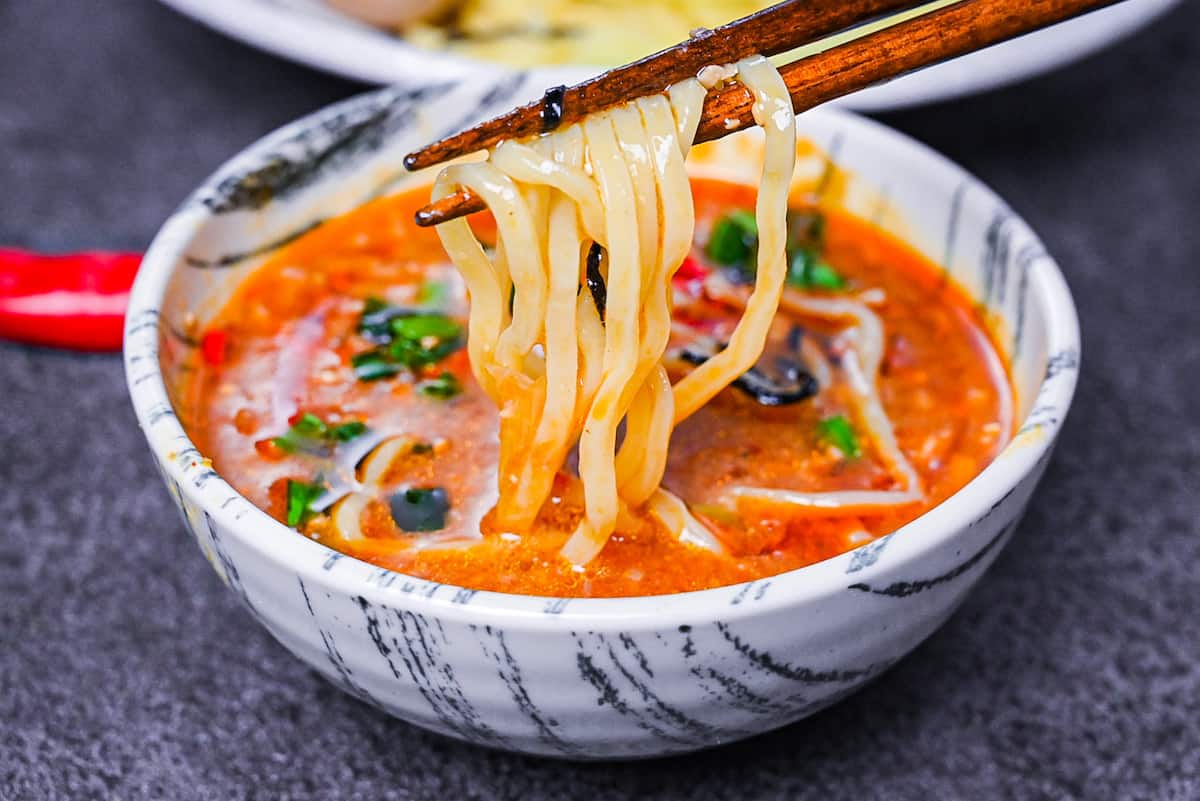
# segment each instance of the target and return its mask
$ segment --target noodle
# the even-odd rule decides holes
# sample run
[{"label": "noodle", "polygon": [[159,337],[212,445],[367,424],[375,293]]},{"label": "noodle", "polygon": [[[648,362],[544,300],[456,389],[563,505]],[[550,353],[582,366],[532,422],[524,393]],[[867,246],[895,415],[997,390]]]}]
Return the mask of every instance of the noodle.
[{"label": "noodle", "polygon": [[754,117],[766,133],[764,163],[756,207],[759,234],[758,261],[755,284],[742,317],[731,336],[728,347],[681,380],[675,389],[677,423],[688,417],[755,363],[763,349],[770,324],[774,317],[787,273],[786,252],[786,216],[789,187],[795,161],[795,123],[788,91],[777,71],[763,58],[739,62],[739,76],[755,96]]},{"label": "noodle", "polygon": [[[725,494],[733,499],[754,498],[774,503],[815,510],[822,514],[848,515],[911,503],[922,499],[924,495],[918,475],[898,446],[892,425],[878,396],[877,381],[884,350],[883,326],[879,318],[865,303],[845,298],[813,297],[788,289],[781,294],[780,308],[790,314],[836,320],[849,319],[856,323],[841,334],[854,344],[841,358],[840,376],[852,390],[857,416],[870,435],[874,448],[891,473],[903,483],[904,489],[809,492],[736,485],[726,489]],[[811,346],[806,352],[806,362],[813,367],[822,387],[832,382],[833,369],[818,348]],[[747,306],[737,291],[719,278],[708,283],[710,294],[732,305]]]},{"label": "noodle", "polygon": [[[482,198],[496,219],[497,244],[490,255],[462,219],[438,226],[445,249],[463,276],[471,301],[467,338],[472,370],[500,411],[499,497],[495,521],[506,531],[529,529],[552,492],[554,478],[575,446],[584,514],[561,552],[577,566],[592,560],[630,510],[643,509],[684,541],[719,553],[723,545],[690,513],[682,500],[661,488],[672,429],[753,366],[760,356],[785,290],[788,192],[796,155],[795,124],[788,90],[769,61],[756,56],[674,85],[665,94],[640,99],[530,141],[500,143],[485,162],[448,166],[435,182],[434,199],[466,187]],[[662,360],[672,332],[672,277],[691,247],[695,225],[691,189],[684,161],[698,126],[707,87],[735,76],[752,92],[754,118],[765,132],[765,152],[756,210],[759,235],[756,278],[727,346],[672,385]],[[835,371],[855,389],[859,416],[872,434],[881,457],[905,485],[904,495],[921,494],[917,476],[899,451],[874,389],[883,343],[879,320],[863,303],[799,297],[791,301],[802,313],[853,320],[854,353]],[[730,491],[825,509],[897,502],[898,492],[800,494],[739,486]],[[824,385],[834,371],[813,345],[806,351]]]}]

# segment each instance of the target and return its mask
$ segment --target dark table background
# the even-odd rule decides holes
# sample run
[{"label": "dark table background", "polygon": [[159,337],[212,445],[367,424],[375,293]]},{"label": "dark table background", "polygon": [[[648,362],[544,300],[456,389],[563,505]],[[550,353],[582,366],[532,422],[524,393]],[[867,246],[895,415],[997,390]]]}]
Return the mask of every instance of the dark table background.
[{"label": "dark table background", "polygon": [[[883,117],[972,169],[1033,223],[1065,270],[1082,313],[1085,359],[1077,399],[1045,481],[1015,539],[958,614],[916,652],[863,692],[818,716],[769,735],[700,755],[634,764],[575,765],[483,751],[416,730],[338,692],[278,646],[225,591],[187,537],[153,469],[126,396],[119,357],[74,355],[0,344],[0,799],[561,799],[986,799],[1200,799],[1200,270],[1200,4],[1187,3],[1143,33],[1084,63],[1000,93]],[[145,247],[160,222],[201,179],[234,151],[292,118],[362,89],[224,40],[148,0],[3,0],[0,4],[0,243],[48,249]]]}]

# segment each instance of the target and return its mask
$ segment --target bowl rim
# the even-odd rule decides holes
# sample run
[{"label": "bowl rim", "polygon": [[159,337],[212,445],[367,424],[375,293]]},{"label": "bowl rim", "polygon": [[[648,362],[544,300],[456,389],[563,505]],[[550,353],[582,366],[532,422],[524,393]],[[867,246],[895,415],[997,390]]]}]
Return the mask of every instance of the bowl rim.
[{"label": "bowl rim", "polygon": [[[986,468],[944,501],[883,538],[822,561],[761,579],[714,588],[661,595],[605,598],[534,596],[466,588],[422,579],[370,564],[315,542],[267,515],[207,466],[175,415],[159,361],[159,308],[190,239],[213,215],[197,201],[252,156],[344,109],[389,90],[371,90],[327,106],[276,129],[229,159],[210,175],[164,223],[147,249],[130,297],[125,326],[124,359],[127,384],[138,422],[165,477],[212,520],[237,536],[241,544],[315,586],[384,606],[414,608],[466,623],[498,623],[528,629],[569,631],[584,623],[592,631],[626,631],[717,620],[728,621],[789,606],[822,601],[846,590],[850,581],[844,566],[862,549],[884,540],[893,541],[885,569],[908,565],[947,542],[997,508],[1049,457],[1074,395],[1079,370],[1047,371],[1031,396],[1060,412],[1040,424],[1043,436],[1014,449],[1015,436]],[[1057,262],[1047,254],[1029,274],[1029,299],[1039,306],[1044,319],[1047,354],[1072,353],[1077,368],[1080,351],[1080,329],[1074,301]],[[828,117],[890,141],[960,175],[1001,208],[1009,207],[993,190],[962,167],[921,142],[873,120],[838,108],[824,107],[805,112],[805,116]],[[1014,233],[1041,247],[1041,240],[1015,212],[1011,218]],[[764,588],[767,581],[780,589],[757,596],[753,604],[734,603],[756,583]],[[877,569],[869,564],[852,579],[860,582]]]}]

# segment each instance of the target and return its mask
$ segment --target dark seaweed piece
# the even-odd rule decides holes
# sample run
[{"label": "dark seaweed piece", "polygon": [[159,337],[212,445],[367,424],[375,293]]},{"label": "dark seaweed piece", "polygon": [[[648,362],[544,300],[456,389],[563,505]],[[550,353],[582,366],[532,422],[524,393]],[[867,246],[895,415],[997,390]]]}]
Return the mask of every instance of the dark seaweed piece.
[{"label": "dark seaweed piece", "polygon": [[392,495],[389,504],[393,520],[400,529],[407,532],[437,531],[444,528],[450,507],[450,501],[447,493],[442,487],[427,487],[402,490]]},{"label": "dark seaweed piece", "polygon": [[563,113],[563,105],[566,88],[563,84],[546,90],[543,97],[540,113],[543,133],[555,130],[560,124]]},{"label": "dark seaweed piece", "polygon": [[606,287],[603,276],[600,271],[600,266],[604,251],[597,243],[593,243],[589,249],[586,261],[586,281],[602,323],[605,319],[606,299]]},{"label": "dark seaweed piece", "polygon": [[798,324],[793,324],[788,332],[787,339],[787,347],[793,353],[799,353],[805,332],[804,328]]},{"label": "dark seaweed piece", "polygon": [[[772,407],[788,405],[800,402],[816,395],[819,390],[819,383],[799,362],[787,357],[781,356],[775,359],[777,377],[769,375],[757,365],[748,370],[732,382],[733,386],[748,395],[761,405]],[[682,359],[692,365],[699,366],[708,360],[711,356],[686,348],[680,354]]]},{"label": "dark seaweed piece", "polygon": [[[764,385],[768,392],[775,391],[779,397],[796,397],[776,403],[769,403],[765,405],[783,405],[787,403],[794,403],[816,395],[820,387],[815,377],[807,371],[801,362],[786,356],[779,356],[775,358],[776,377],[768,376],[756,367],[744,374],[743,378],[752,374],[756,377],[761,376],[766,379]],[[779,392],[779,388],[784,388],[785,392]],[[759,398],[760,403],[765,402]]]}]

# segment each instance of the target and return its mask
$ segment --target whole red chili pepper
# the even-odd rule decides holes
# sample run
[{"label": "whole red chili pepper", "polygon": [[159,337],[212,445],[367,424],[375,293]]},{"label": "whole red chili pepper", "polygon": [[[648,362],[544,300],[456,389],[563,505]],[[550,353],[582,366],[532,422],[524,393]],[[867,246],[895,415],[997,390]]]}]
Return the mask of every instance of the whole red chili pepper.
[{"label": "whole red chili pepper", "polygon": [[22,250],[0,248],[0,338],[38,345],[93,351],[120,350],[122,344],[123,320],[131,286],[141,260],[141,255],[129,253],[89,252],[58,255],[44,255]]}]

